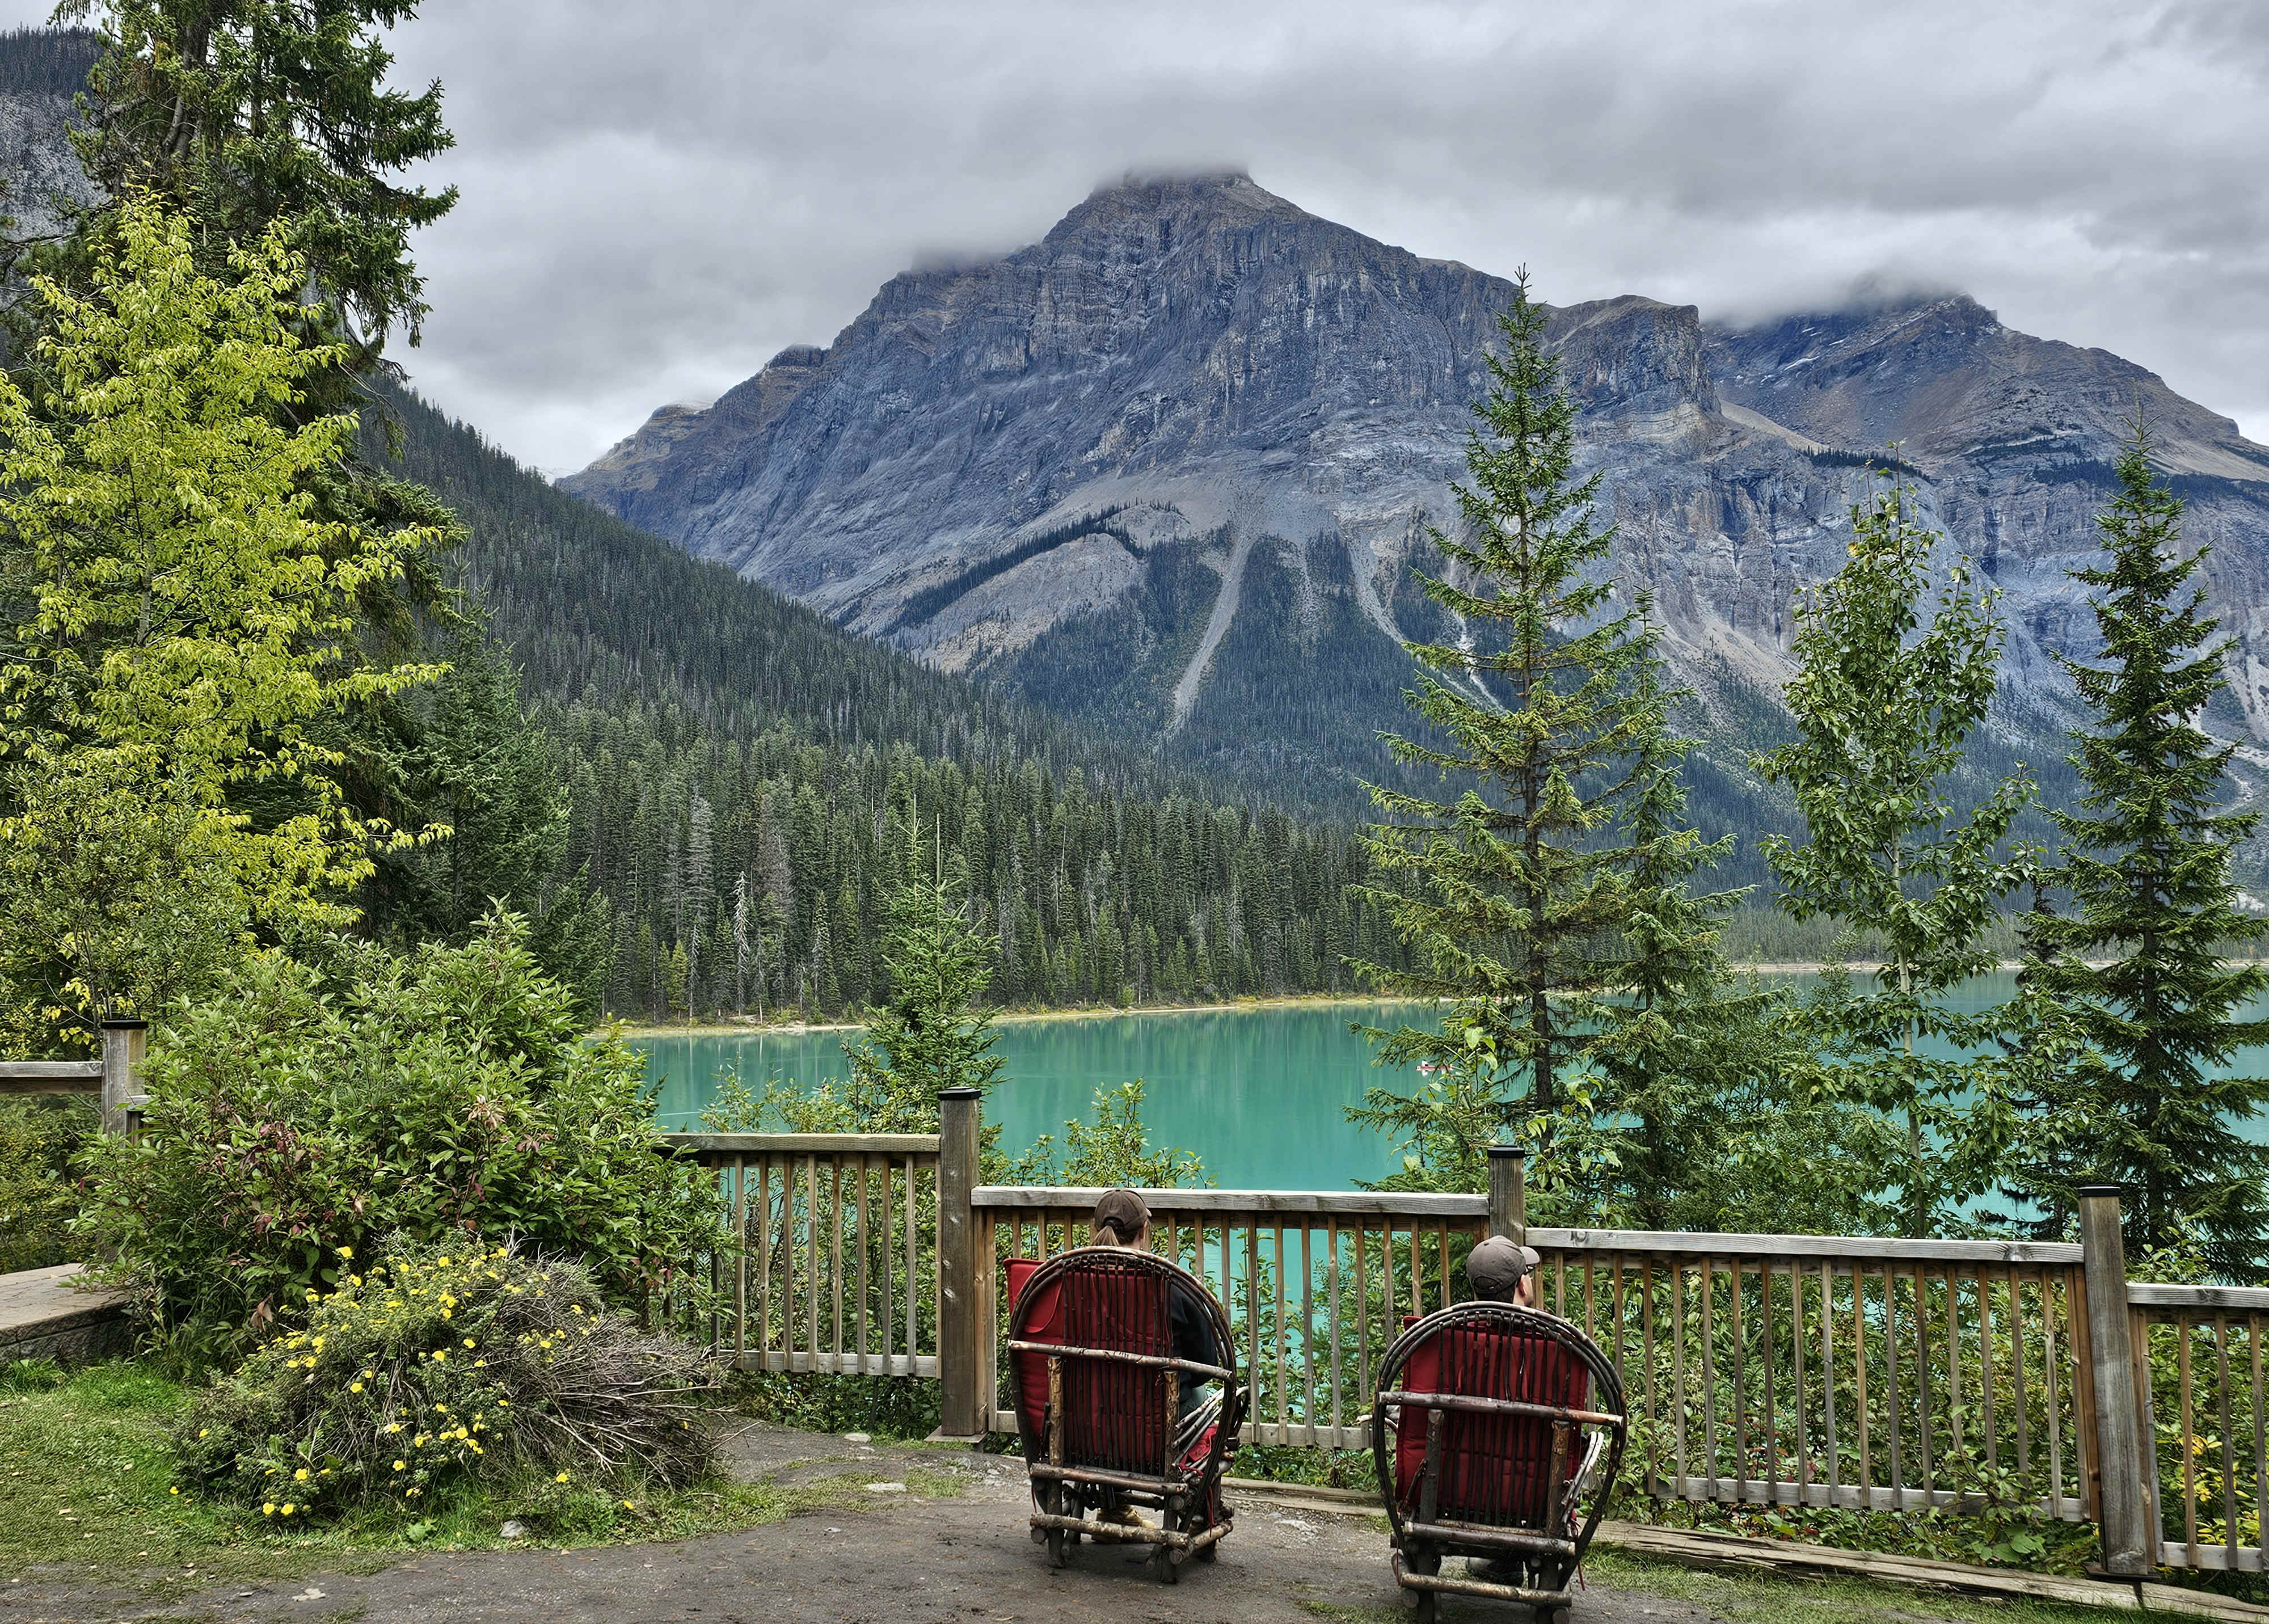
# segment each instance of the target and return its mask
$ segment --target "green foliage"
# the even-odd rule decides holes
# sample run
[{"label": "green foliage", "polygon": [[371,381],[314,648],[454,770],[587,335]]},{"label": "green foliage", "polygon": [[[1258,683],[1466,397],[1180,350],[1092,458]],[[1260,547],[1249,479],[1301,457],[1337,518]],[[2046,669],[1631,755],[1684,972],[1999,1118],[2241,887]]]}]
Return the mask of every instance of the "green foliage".
[{"label": "green foliage", "polygon": [[567,991],[539,971],[521,919],[496,915],[462,948],[427,943],[403,958],[362,942],[319,943],[321,968],[272,951],[257,954],[217,999],[187,1007],[154,1036],[146,1073],[152,1097],[142,1136],[92,1146],[84,1164],[93,1199],[81,1223],[89,1244],[117,1255],[108,1273],[146,1288],[159,1326],[184,1339],[188,1354],[227,1350],[233,1339],[299,1313],[307,1291],[337,1283],[337,1251],[396,1236],[407,1243],[502,1240],[585,1258],[613,1300],[634,1302],[705,1246],[716,1220],[713,1192],[695,1170],[659,1154],[652,1103],[639,1057],[611,1036],[588,1040]]},{"label": "green foliage", "polygon": [[[1605,1100],[1585,1063],[1600,1037],[1594,1000],[1629,982],[1621,941],[1642,906],[1655,909],[1646,941],[1652,997],[1668,996],[1706,971],[1672,965],[1698,951],[1711,904],[1674,900],[1712,850],[1667,821],[1677,810],[1664,786],[1681,751],[1668,738],[1645,602],[1616,613],[1614,585],[1599,572],[1614,533],[1592,522],[1600,476],[1573,478],[1575,407],[1543,343],[1544,313],[1528,299],[1525,272],[1501,323],[1504,348],[1489,355],[1490,384],[1466,453],[1472,484],[1457,487],[1462,535],[1430,532],[1446,565],[1442,578],[1421,577],[1427,596],[1469,632],[1458,642],[1409,645],[1423,672],[1409,704],[1445,744],[1393,739],[1394,757],[1471,781],[1454,801],[1372,786],[1378,806],[1397,822],[1377,825],[1368,846],[1377,871],[1410,886],[1359,890],[1417,960],[1410,970],[1359,959],[1355,967],[1383,992],[1445,1004],[1438,1030],[1370,1031],[1382,1065],[1423,1064],[1443,1075],[1414,1097],[1374,1089],[1354,1118],[1414,1141],[1408,1175],[1470,1178],[1482,1147],[1506,1133],[1537,1148],[1532,1188],[1571,1192],[1595,1184],[1615,1163],[1597,1131]],[[1648,810],[1644,850],[1615,842],[1635,793]],[[1620,1044],[1629,1081],[1643,1045],[1635,1035]]]},{"label": "green foliage", "polygon": [[993,949],[977,927],[966,901],[966,862],[957,853],[948,865],[941,834],[933,838],[934,874],[922,875],[920,835],[910,815],[906,875],[891,892],[879,943],[889,986],[888,1000],[870,1013],[865,1037],[845,1047],[855,1074],[886,1074],[896,1095],[931,1101],[947,1089],[989,1087],[998,1077],[1004,1061],[991,1051],[996,1040],[992,1013],[982,1001],[992,976]]},{"label": "green foliage", "polygon": [[529,916],[532,948],[545,971],[571,989],[584,1019],[596,1020],[613,944],[610,910],[580,874],[565,867],[570,805],[551,741],[522,713],[517,671],[475,624],[463,624],[441,645],[448,667],[432,686],[370,707],[358,755],[377,764],[376,778],[390,820],[403,826],[447,830],[447,838],[380,852],[359,895],[363,932],[402,949],[423,941],[462,941],[497,907]]},{"label": "green foliage", "polygon": [[426,306],[408,247],[410,232],[440,219],[455,204],[456,189],[397,185],[389,178],[450,148],[454,140],[442,123],[438,82],[415,96],[385,85],[392,59],[383,33],[415,16],[405,0],[342,0],[314,7],[291,0],[63,0],[57,20],[98,19],[107,48],[93,72],[86,125],[73,137],[86,172],[111,200],[147,193],[200,221],[201,237],[218,255],[282,227],[322,303],[319,326],[355,348],[349,370],[361,372],[374,359],[390,325],[405,325],[414,344]]},{"label": "green foliage", "polygon": [[414,1508],[469,1480],[500,1486],[536,1474],[554,1482],[682,1486],[707,1473],[714,1446],[697,1411],[715,1380],[698,1349],[665,1336],[648,1335],[608,1308],[590,1271],[573,1262],[535,1258],[514,1246],[449,1251],[435,1245],[395,1249],[361,1274],[343,1251],[344,1280],[329,1294],[310,1293],[303,1325],[261,1344],[236,1370],[202,1393],[174,1439],[187,1476],[208,1493],[287,1521],[325,1519],[359,1503],[389,1500]]},{"label": "green foliage", "polygon": [[[295,331],[305,267],[274,235],[230,255],[226,278],[196,269],[188,223],[144,203],[121,211],[115,247],[98,254],[85,297],[46,277],[33,285],[48,328],[37,345],[39,399],[0,379],[0,591],[7,598],[0,695],[0,847],[8,850],[0,919],[18,985],[78,1021],[155,1008],[204,984],[241,949],[248,927],[343,918],[335,894],[369,871],[368,847],[403,837],[345,806],[329,773],[340,758],[315,735],[319,718],[431,678],[428,668],[370,668],[349,653],[359,594],[401,572],[433,533],[348,526],[315,517],[305,486],[338,466],[354,436],[351,416],[284,420],[308,378],[341,359],[337,346],[302,343]],[[255,821],[233,802],[254,788],[286,804]]]},{"label": "green foliage", "polygon": [[1946,788],[1991,703],[2005,628],[1995,614],[1996,594],[1972,589],[1966,565],[1955,565],[1925,619],[1921,607],[1939,538],[1915,521],[1905,489],[1896,486],[1852,513],[1854,536],[1844,570],[1799,602],[1793,650],[1798,669],[1785,690],[1799,737],[1755,763],[1761,774],[1792,789],[1807,826],[1805,843],[1768,835],[1765,853],[1782,885],[1781,904],[1798,921],[1830,918],[1880,939],[1884,957],[1871,993],[1856,993],[1840,981],[1814,1003],[1825,1050],[1843,1065],[1837,1088],[1878,1110],[1903,1114],[1910,1131],[1903,1165],[1885,1173],[1902,1186],[1905,1233],[1932,1234],[1972,1191],[1949,1187],[1933,1146],[1952,1130],[1960,1101],[1976,1087],[1975,1067],[1921,1053],[1925,1038],[1976,1045],[1991,1026],[1949,1013],[1940,995],[1994,963],[1985,935],[2004,901],[2029,875],[2029,857],[2002,848],[2032,789],[2021,770],[1964,814]]},{"label": "green foliage", "polygon": [[2029,918],[2024,983],[2036,993],[2036,1030],[2070,1051],[2070,1064],[2025,1099],[2017,1182],[2058,1225],[2073,1208],[2076,1185],[2098,1180],[2125,1185],[2129,1246],[2147,1251],[2195,1242],[2225,1279],[2251,1282],[2269,1268],[2269,1156],[2243,1132],[2269,1102],[2269,1078],[2214,1075],[2242,1047],[2264,1041],[2269,1024],[2238,1015],[2269,984],[2269,971],[2225,960],[2226,945],[2258,944],[2269,927],[2236,906],[2230,851],[2258,827],[2258,814],[2218,809],[2234,746],[2208,737],[2195,720],[2226,684],[2223,645],[2207,646],[2219,623],[2201,613],[2206,594],[2191,580],[2210,549],[2183,555],[2180,500],[2154,476],[2142,425],[2117,465],[2118,490],[2100,517],[2107,557],[2073,576],[2091,588],[2104,651],[2098,660],[2065,662],[2096,723],[2076,736],[2081,808],[2055,815],[2066,838],[2058,880],[2069,890],[2074,911]]},{"label": "green foliage", "polygon": [[1112,1087],[1098,1087],[1094,1090],[1091,1119],[1065,1122],[1062,1166],[1055,1166],[1053,1136],[1044,1135],[1011,1166],[1012,1182],[1084,1187],[1164,1189],[1211,1186],[1200,1155],[1178,1148],[1151,1146],[1141,1116],[1145,1087],[1140,1078]]},{"label": "green foliage", "polygon": [[67,1226],[78,1209],[78,1198],[68,1174],[71,1159],[98,1129],[97,1113],[85,1101],[55,1096],[0,1100],[0,1273],[48,1266],[70,1260]]}]

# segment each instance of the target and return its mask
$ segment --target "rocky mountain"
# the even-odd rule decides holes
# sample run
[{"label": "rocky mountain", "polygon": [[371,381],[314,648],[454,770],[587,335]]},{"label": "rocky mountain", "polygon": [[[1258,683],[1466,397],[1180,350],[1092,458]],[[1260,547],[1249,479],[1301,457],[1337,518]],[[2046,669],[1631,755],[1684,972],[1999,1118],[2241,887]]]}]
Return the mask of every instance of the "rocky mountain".
[{"label": "rocky mountain", "polygon": [[[707,408],[667,407],[565,488],[945,669],[991,675],[1062,711],[1101,716],[1194,763],[1216,758],[1304,793],[1382,768],[1375,731],[1404,725],[1402,637],[1435,630],[1409,573],[1432,558],[1426,527],[1444,522],[1507,280],[1377,242],[1229,173],[1132,181],[1097,192],[1036,244],[991,262],[900,275],[826,349],[795,347]],[[1655,593],[1675,661],[1727,747],[1771,727],[1796,588],[1836,567],[1867,460],[1895,442],[1926,508],[2004,593],[2012,625],[2002,732],[2012,749],[2056,726],[2067,690],[2050,653],[2083,647],[2090,629],[2066,571],[2095,550],[2093,519],[2125,419],[2141,405],[2191,509],[2191,535],[2215,543],[2209,585],[2238,641],[2228,728],[2269,741],[2269,452],[2131,362],[2014,332],[1970,299],[1955,295],[1737,328],[1704,321],[1696,310],[1632,296],[1555,309],[1548,333],[1580,405],[1584,463],[1604,473],[1620,579]],[[1720,749],[1726,782],[1705,792],[1735,822],[1741,749]]]}]

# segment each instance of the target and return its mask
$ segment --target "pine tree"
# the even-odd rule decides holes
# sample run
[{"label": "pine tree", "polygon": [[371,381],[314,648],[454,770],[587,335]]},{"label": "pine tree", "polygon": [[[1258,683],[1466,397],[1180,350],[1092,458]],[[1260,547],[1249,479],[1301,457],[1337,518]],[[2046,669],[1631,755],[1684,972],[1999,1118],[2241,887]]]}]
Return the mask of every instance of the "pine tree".
[{"label": "pine tree", "polygon": [[2076,1184],[2103,1179],[2126,1186],[2129,1246],[2143,1251],[2195,1244],[2223,1278],[2247,1282],[2262,1277],[2269,1249],[2268,1152],[2246,1139],[2243,1127],[2269,1104],[2269,1078],[2216,1075],[2241,1048],[2269,1037],[2269,1023],[2237,1016],[2269,984],[2269,971],[2225,960],[2223,945],[2261,941],[2265,923],[2236,907],[2229,853],[2258,828],[2259,815],[2218,810],[2235,745],[2210,738],[2199,720],[2224,686],[2226,643],[2208,645],[2219,622],[2203,615],[2204,590],[2190,582],[2211,549],[2183,555],[2180,498],[2153,477],[2147,435],[2141,421],[2117,468],[2119,491],[2098,520],[2108,557],[2073,577],[2092,589],[2103,655],[2063,661],[2096,723],[2076,737],[2074,764],[2086,787],[2079,811],[2054,815],[2065,838],[2060,875],[2074,911],[2031,921],[2025,978],[2067,1018],[2082,1047],[2060,1095],[2045,1102],[2055,1155],[2036,1159],[2029,1181],[2035,1197],[2068,1212]]},{"label": "pine tree", "polygon": [[1755,763],[1766,779],[1789,785],[1807,826],[1806,843],[1769,835],[1764,853],[1783,889],[1779,904],[1797,921],[1831,917],[1851,931],[1879,933],[1883,957],[1872,993],[1852,993],[1844,977],[1829,976],[1818,1005],[1824,1044],[1846,1062],[1850,1085],[1876,1108],[1903,1117],[1909,1133],[1904,1166],[1887,1175],[1902,1187],[1903,1223],[1910,1234],[1931,1233],[1937,1203],[1975,1192],[1945,1189],[1932,1155],[1970,1081],[1966,1066],[1931,1055],[1926,1040],[1975,1045],[1989,1025],[1949,1011],[1942,994],[1994,963],[1983,937],[2003,900],[2025,882],[2029,864],[2002,847],[2032,788],[2021,771],[2000,781],[1965,815],[1954,802],[1954,780],[1970,736],[1987,716],[2004,631],[1992,594],[1972,587],[1965,564],[1953,567],[1925,621],[1922,609],[1938,537],[1917,521],[1908,492],[1896,485],[1852,512],[1854,535],[1843,571],[1799,602],[1793,650],[1798,669],[1784,691],[1799,737]]},{"label": "pine tree", "polygon": [[869,1113],[880,1131],[935,1131],[938,1092],[961,1087],[988,1088],[997,1080],[1004,1060],[994,1052],[994,1015],[983,1000],[992,973],[994,944],[975,926],[966,901],[967,880],[957,854],[947,855],[935,838],[927,867],[917,835],[907,841],[901,874],[891,895],[879,949],[889,984],[887,1001],[870,1012],[865,1037],[843,1046],[853,1068],[852,1095],[871,1102]]},{"label": "pine tree", "polygon": [[359,374],[376,360],[389,326],[402,324],[414,344],[427,306],[408,247],[410,231],[438,220],[455,205],[456,189],[399,185],[393,177],[455,144],[442,122],[439,83],[415,95],[388,87],[385,33],[415,15],[405,0],[335,0],[313,7],[297,0],[63,0],[57,19],[99,18],[108,48],[93,72],[87,122],[73,135],[84,166],[108,199],[155,196],[196,218],[218,264],[230,249],[282,223],[322,306],[325,337],[351,346],[344,371]]},{"label": "pine tree", "polygon": [[1686,820],[1687,792],[1680,770],[1692,742],[1673,733],[1669,710],[1684,693],[1662,688],[1658,663],[1652,658],[1641,662],[1635,688],[1637,722],[1627,827],[1628,904],[1615,996],[1596,1001],[1590,1013],[1601,1030],[1592,1057],[1603,1083],[1602,1113],[1633,1124],[1615,1159],[1637,1228],[1668,1229],[1674,1195],[1687,1185],[1724,1125],[1716,1107],[1725,1071],[1755,1058],[1742,1038],[1754,1033],[1763,996],[1733,994],[1719,941],[1724,916],[1747,890],[1694,894],[1695,880],[1730,853],[1734,836],[1707,842]]},{"label": "pine tree", "polygon": [[[1408,971],[1366,961],[1354,966],[1384,993],[1448,1003],[1438,1030],[1370,1030],[1382,1065],[1430,1064],[1467,1095],[1448,1152],[1422,1152],[1408,1178],[1474,1183],[1482,1145],[1508,1128],[1540,1147],[1534,1182],[1546,1188],[1573,1175],[1553,1153],[1564,1129],[1578,1156],[1593,1126],[1587,1082],[1571,1073],[1593,1037],[1561,1006],[1606,991],[1617,973],[1608,941],[1627,920],[1626,858],[1610,838],[1650,712],[1633,687],[1651,655],[1643,602],[1615,613],[1614,587],[1598,572],[1614,534],[1592,521],[1600,476],[1573,478],[1575,408],[1544,345],[1545,312],[1529,299],[1525,271],[1500,324],[1504,344],[1487,358],[1491,381],[1466,452],[1471,483],[1455,488],[1464,534],[1429,533],[1445,564],[1441,577],[1419,576],[1427,595],[1470,631],[1472,646],[1409,644],[1422,671],[1409,703],[1430,729],[1429,739],[1390,738],[1393,757],[1469,781],[1456,800],[1433,800],[1378,786],[1367,786],[1391,822],[1375,826],[1368,849],[1386,881],[1356,893],[1384,913],[1418,963]],[[1444,1125],[1438,1083],[1412,1097],[1374,1089],[1356,1118],[1418,1142]]]}]

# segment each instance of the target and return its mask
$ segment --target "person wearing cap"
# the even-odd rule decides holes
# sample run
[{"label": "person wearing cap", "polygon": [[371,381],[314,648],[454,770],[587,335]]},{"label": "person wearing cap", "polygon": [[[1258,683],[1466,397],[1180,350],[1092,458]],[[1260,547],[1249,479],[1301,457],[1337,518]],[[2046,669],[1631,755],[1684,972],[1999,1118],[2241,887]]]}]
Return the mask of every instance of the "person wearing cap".
[{"label": "person wearing cap", "polygon": [[1533,1249],[1502,1236],[1489,1236],[1475,1245],[1466,1259],[1467,1276],[1475,1298],[1535,1310],[1540,1255]]},{"label": "person wearing cap", "polygon": [[[1090,1244],[1140,1250],[1149,1249],[1151,1214],[1142,1197],[1133,1189],[1119,1188],[1106,1192],[1098,1201],[1091,1222]],[[1178,1280],[1171,1282],[1169,1297],[1172,1357],[1218,1367],[1224,1362],[1216,1342],[1210,1317],[1186,1283]],[[1179,1373],[1179,1410],[1185,1423],[1202,1401],[1201,1391],[1208,1379],[1187,1371]]]},{"label": "person wearing cap", "polygon": [[[1504,1303],[1537,1312],[1546,1312],[1537,1306],[1540,1255],[1534,1249],[1503,1236],[1490,1236],[1477,1244],[1467,1255],[1465,1267],[1469,1285],[1477,1299]],[[1467,1568],[1472,1577],[1489,1583],[1519,1585],[1528,1581],[1524,1565],[1515,1558],[1470,1558]]]},{"label": "person wearing cap", "polygon": [[[1187,1283],[1177,1278],[1169,1282],[1170,1347],[1174,1358],[1219,1367],[1226,1363],[1216,1341],[1211,1318]],[[1098,1200],[1091,1221],[1090,1244],[1149,1251],[1150,1236],[1150,1213],[1140,1192],[1123,1187],[1105,1192]],[[1179,1413],[1173,1447],[1177,1457],[1195,1443],[1218,1418],[1222,1395],[1203,1391],[1208,1378],[1185,1370],[1179,1373]],[[1149,1517],[1122,1503],[1105,1507],[1102,1518],[1138,1526],[1154,1526]]]}]

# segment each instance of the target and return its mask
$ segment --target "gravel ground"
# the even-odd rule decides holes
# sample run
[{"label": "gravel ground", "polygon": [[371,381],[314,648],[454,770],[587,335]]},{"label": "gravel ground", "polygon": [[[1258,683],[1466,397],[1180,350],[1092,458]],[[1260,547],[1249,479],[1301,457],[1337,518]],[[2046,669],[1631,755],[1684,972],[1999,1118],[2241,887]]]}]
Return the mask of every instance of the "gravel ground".
[{"label": "gravel ground", "polygon": [[[1029,1535],[1024,1476],[1015,1459],[928,1449],[872,1446],[752,1423],[728,1440],[735,1473],[802,1489],[828,1485],[817,1508],[751,1531],[673,1542],[566,1551],[526,1548],[425,1555],[368,1576],[317,1572],[308,1579],[250,1589],[235,1584],[159,1604],[37,1579],[0,1588],[0,1624],[122,1620],[302,1620],[324,1624],[525,1620],[555,1624],[645,1624],[651,1620],[761,1624],[1285,1624],[1405,1616],[1386,1566],[1383,1522],[1245,1498],[1217,1563],[1189,1566],[1171,1588],[1152,1578],[1137,1554],[1082,1545],[1068,1569],[1054,1570]],[[1682,1603],[1593,1584],[1578,1606],[1577,1624],[1703,1624],[1711,1615]],[[1527,1624],[1524,1609],[1450,1601],[1443,1618]],[[864,1483],[931,1482],[943,1476],[964,1486],[950,1497],[864,1487]]]}]

